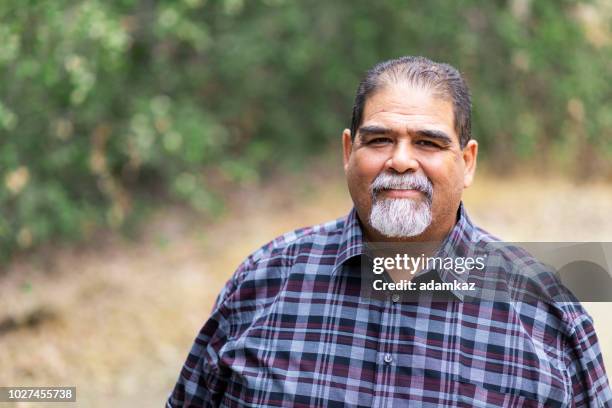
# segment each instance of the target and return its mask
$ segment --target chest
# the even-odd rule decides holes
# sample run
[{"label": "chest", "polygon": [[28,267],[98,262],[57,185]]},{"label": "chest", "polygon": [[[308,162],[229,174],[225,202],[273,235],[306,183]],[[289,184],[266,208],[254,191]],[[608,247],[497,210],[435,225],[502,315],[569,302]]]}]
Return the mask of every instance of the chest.
[{"label": "chest", "polygon": [[403,406],[409,400],[424,406],[455,406],[485,401],[492,406],[529,406],[561,406],[568,399],[570,382],[564,367],[562,337],[551,337],[543,322],[528,317],[511,305],[498,303],[481,304],[456,302],[425,302],[395,303],[362,298],[350,282],[344,281],[314,287],[283,291],[270,303],[255,309],[251,316],[242,316],[241,329],[222,349],[220,360],[227,367],[231,377],[230,385],[238,394],[275,395],[290,406],[296,403],[295,398],[304,400],[308,406],[331,406],[333,401],[352,406]]}]

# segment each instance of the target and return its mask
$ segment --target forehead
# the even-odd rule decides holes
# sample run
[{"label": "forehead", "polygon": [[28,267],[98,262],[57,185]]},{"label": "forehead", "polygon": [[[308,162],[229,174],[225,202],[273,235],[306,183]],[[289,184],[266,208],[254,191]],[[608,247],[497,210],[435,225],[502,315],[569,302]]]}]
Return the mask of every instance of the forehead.
[{"label": "forehead", "polygon": [[458,137],[454,128],[454,115],[452,102],[448,99],[437,96],[429,89],[401,83],[383,86],[368,98],[365,104],[361,126],[368,125],[377,125],[387,127],[399,133],[428,129],[442,130],[454,137],[458,142]]}]

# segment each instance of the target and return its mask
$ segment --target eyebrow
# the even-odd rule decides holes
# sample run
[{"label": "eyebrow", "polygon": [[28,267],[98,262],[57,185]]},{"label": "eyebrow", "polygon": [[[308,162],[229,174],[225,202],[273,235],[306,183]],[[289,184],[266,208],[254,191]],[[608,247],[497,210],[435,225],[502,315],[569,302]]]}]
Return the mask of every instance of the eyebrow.
[{"label": "eyebrow", "polygon": [[452,144],[452,139],[445,132],[438,130],[427,129],[423,129],[415,132],[414,133],[419,136],[437,140],[444,144],[448,145]]},{"label": "eyebrow", "polygon": [[[423,129],[413,132],[409,132],[415,134],[421,137],[438,140],[438,141],[447,145],[452,144],[452,139],[444,132],[439,130],[429,129]],[[395,133],[393,130],[382,126],[371,125],[369,126],[363,126],[358,129],[358,133],[360,137],[364,137],[374,135],[387,135]]]},{"label": "eyebrow", "polygon": [[372,135],[386,135],[391,134],[394,132],[390,129],[385,127],[373,125],[368,125],[370,126],[363,126],[359,128],[357,133],[358,133],[360,137],[362,137]]}]

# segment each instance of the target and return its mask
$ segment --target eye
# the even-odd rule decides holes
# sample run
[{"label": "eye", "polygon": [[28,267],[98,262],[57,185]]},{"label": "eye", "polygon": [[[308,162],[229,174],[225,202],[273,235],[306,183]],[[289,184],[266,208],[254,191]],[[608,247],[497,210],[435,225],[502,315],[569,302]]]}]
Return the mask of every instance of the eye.
[{"label": "eye", "polygon": [[440,148],[440,146],[436,143],[429,140],[420,140],[416,142],[417,145],[426,147],[435,148]]},{"label": "eye", "polygon": [[367,142],[368,145],[375,145],[375,146],[388,144],[391,143],[392,143],[392,139],[391,139],[387,137],[377,137],[372,139]]}]

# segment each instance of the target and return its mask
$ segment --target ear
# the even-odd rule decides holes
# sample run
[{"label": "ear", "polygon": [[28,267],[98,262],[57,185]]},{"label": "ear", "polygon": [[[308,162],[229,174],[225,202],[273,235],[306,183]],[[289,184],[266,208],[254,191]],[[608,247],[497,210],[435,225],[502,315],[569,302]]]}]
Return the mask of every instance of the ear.
[{"label": "ear", "polygon": [[343,164],[345,172],[347,171],[350,155],[351,155],[353,142],[351,138],[351,133],[349,129],[344,129],[342,135],[343,157]]},{"label": "ear", "polygon": [[472,184],[474,177],[476,168],[477,160],[478,148],[478,144],[476,140],[470,140],[467,144],[463,149],[462,155],[464,163],[464,188],[468,188]]}]

